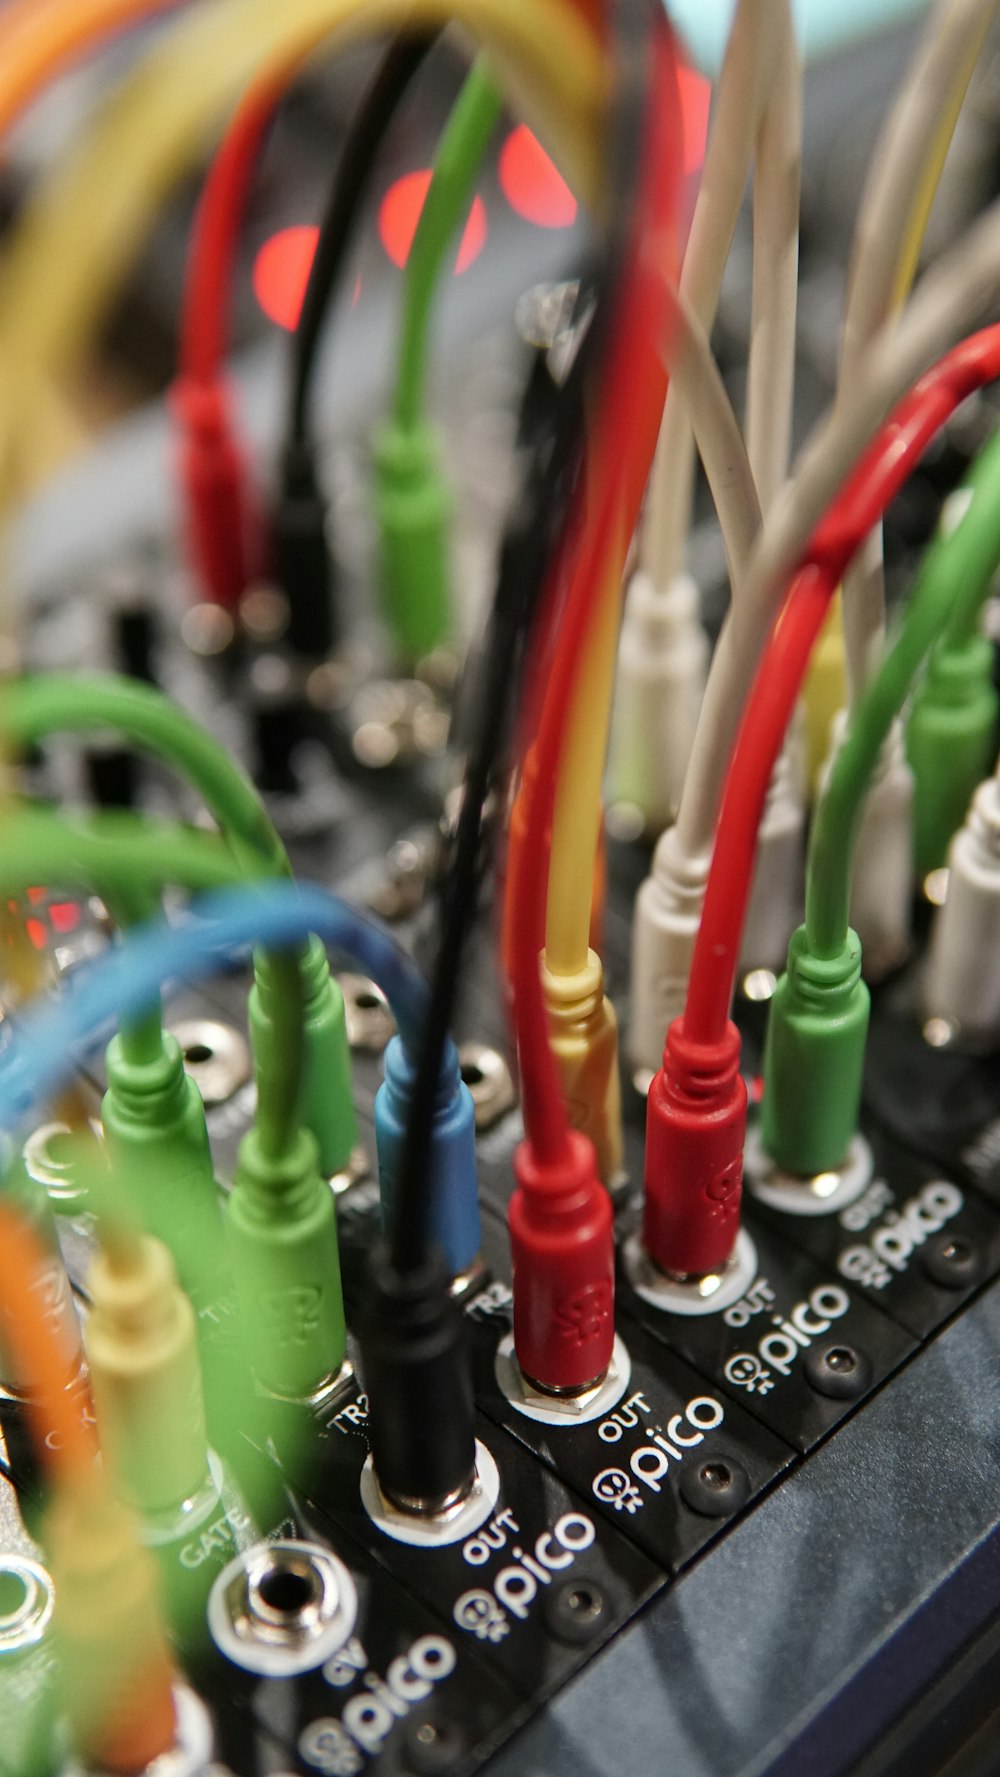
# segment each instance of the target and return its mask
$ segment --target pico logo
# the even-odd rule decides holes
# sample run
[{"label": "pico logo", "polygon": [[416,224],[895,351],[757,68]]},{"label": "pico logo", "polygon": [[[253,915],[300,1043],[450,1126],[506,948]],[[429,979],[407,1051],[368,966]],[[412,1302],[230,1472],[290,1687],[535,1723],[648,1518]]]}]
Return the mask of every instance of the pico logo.
[{"label": "pico logo", "polygon": [[641,1510],[645,1502],[640,1486],[655,1495],[661,1494],[663,1478],[671,1472],[671,1465],[683,1463],[686,1452],[702,1444],[706,1433],[716,1430],[724,1421],[724,1407],[714,1396],[697,1396],[688,1401],[682,1412],[672,1415],[663,1427],[657,1424],[641,1424],[639,1412],[648,1416],[652,1410],[641,1392],[637,1391],[598,1426],[598,1435],[604,1443],[618,1444],[627,1429],[640,1426],[644,1441],[628,1453],[628,1468],[616,1466],[605,1468],[593,1479],[592,1490],[596,1498],[616,1512],[631,1516]]},{"label": "pico logo", "polygon": [[[465,1591],[456,1601],[452,1612],[455,1623],[482,1643],[496,1645],[508,1636],[512,1618],[524,1622],[541,1590],[548,1587],[571,1566],[578,1555],[593,1545],[597,1531],[592,1520],[582,1512],[572,1511],[562,1514],[550,1530],[540,1533],[529,1550],[511,1542],[508,1561],[488,1582]],[[496,1515],[485,1528],[463,1544],[463,1558],[473,1568],[487,1564],[496,1552],[507,1549],[508,1540],[522,1533],[509,1508]]]},{"label": "pico logo", "polygon": [[745,1351],[734,1353],[726,1362],[723,1373],[729,1383],[751,1394],[766,1396],[776,1385],[776,1378],[788,1378],[802,1355],[814,1341],[829,1332],[833,1324],[850,1310],[850,1296],[838,1284],[821,1284],[814,1288],[807,1299],[796,1304],[785,1318],[776,1313],[771,1316],[773,1329],[759,1339],[755,1352]]},{"label": "pico logo", "polygon": [[323,1680],[337,1690],[359,1684],[359,1689],[344,1703],[339,1717],[322,1717],[309,1724],[299,1736],[298,1749],[303,1760],[328,1777],[355,1777],[367,1758],[380,1756],[395,1725],[431,1696],[435,1688],[454,1671],[458,1658],[452,1642],[440,1634],[426,1634],[416,1639],[407,1651],[389,1662],[384,1677],[369,1668],[365,1649],[355,1637],[322,1668]]},{"label": "pico logo", "polygon": [[964,1209],[964,1196],[956,1186],[946,1181],[931,1181],[898,1209],[889,1212],[871,1235],[867,1244],[851,1245],[838,1258],[838,1269],[843,1276],[856,1283],[875,1290],[882,1290],[897,1276],[905,1272],[914,1253]]}]

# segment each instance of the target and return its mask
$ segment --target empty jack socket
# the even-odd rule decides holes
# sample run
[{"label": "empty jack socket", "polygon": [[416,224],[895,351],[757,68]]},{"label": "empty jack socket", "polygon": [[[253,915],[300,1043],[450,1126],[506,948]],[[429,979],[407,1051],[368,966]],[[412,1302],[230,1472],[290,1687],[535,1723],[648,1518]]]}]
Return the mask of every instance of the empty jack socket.
[{"label": "empty jack socket", "polygon": [[249,1047],[240,1033],[232,1027],[219,1021],[204,1019],[191,1019],[171,1025],[171,1032],[180,1047],[186,1071],[197,1086],[207,1110],[226,1102],[251,1079],[252,1069]]},{"label": "empty jack socket", "polygon": [[328,1550],[316,1544],[289,1540],[259,1545],[241,1554],[224,1569],[214,1584],[208,1607],[209,1628],[220,1651],[242,1669],[268,1677],[290,1676],[317,1668],[344,1645],[353,1631],[357,1614],[357,1598],[353,1580],[347,1568]]},{"label": "empty jack socket", "polygon": [[386,997],[376,983],[364,976],[346,973],[336,977],[344,997],[347,1034],[350,1048],[379,1055],[396,1031],[396,1022]]}]

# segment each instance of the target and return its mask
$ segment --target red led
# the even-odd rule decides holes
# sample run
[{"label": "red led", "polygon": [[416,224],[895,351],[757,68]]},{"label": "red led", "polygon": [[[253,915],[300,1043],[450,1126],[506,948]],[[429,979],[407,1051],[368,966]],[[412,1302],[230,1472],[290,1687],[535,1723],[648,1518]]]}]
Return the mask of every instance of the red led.
[{"label": "red led", "polygon": [[505,196],[516,213],[537,226],[555,229],[567,227],[575,220],[578,205],[571,191],[547,153],[527,126],[519,124],[506,138],[499,157],[499,180]]},{"label": "red led", "polygon": [[266,240],[256,254],[252,274],[253,288],[259,304],[268,319],[286,330],[293,331],[297,325],[318,239],[318,228],[313,225],[298,225],[283,229]]},{"label": "red led", "polygon": [[487,234],[487,224],[485,207],[481,198],[475,195],[461,240],[455,264],[455,275],[461,275],[474,261],[484,246]]},{"label": "red led", "polygon": [[48,945],[48,930],[44,922],[34,917],[29,917],[25,923],[25,929],[32,945],[37,951],[44,951]]},{"label": "red led", "polygon": [[45,899],[46,891],[44,887],[36,886],[32,886],[27,889],[26,893],[28,902],[33,905],[37,905]]},{"label": "red led", "polygon": [[61,936],[75,931],[80,923],[80,906],[75,903],[52,903],[48,909],[50,922],[54,931]]},{"label": "red led", "polygon": [[[378,220],[379,235],[387,256],[399,268],[405,266],[432,175],[430,169],[419,169],[403,175],[388,188],[380,204]],[[488,233],[485,206],[478,194],[473,201],[456,257],[455,272],[458,276],[471,265],[482,249]]]}]

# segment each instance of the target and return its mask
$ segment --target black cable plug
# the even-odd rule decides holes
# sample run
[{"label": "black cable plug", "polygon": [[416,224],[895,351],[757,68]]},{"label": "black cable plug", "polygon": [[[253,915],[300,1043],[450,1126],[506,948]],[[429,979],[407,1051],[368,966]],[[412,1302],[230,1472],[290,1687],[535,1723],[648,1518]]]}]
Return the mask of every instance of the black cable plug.
[{"label": "black cable plug", "polygon": [[314,375],[324,321],[335,297],[340,293],[350,266],[350,250],[370,189],[379,150],[416,75],[439,31],[415,35],[403,33],[393,40],[361,102],[344,143],[319,237],[293,342],[287,426],[279,463],[279,495],[271,529],[276,573],[289,607],[288,645],[299,659],[324,660],[340,640],[336,611],[336,575],[326,534],[327,502],[321,491],[311,413],[314,395]]},{"label": "black cable plug", "polygon": [[375,1477],[384,1496],[401,1510],[427,1516],[443,1510],[467,1495],[475,1478],[474,1398],[464,1319],[450,1292],[444,1256],[436,1248],[413,1268],[398,1270],[384,1241],[372,1251],[360,1339],[363,1378],[369,1397],[370,1437]]},{"label": "black cable plug", "polygon": [[285,443],[280,466],[280,489],[271,529],[276,572],[288,606],[287,644],[297,658],[318,661],[327,658],[338,639],[334,608],[335,586],[334,566],[327,538],[327,501],[319,486],[313,443],[296,439]]}]

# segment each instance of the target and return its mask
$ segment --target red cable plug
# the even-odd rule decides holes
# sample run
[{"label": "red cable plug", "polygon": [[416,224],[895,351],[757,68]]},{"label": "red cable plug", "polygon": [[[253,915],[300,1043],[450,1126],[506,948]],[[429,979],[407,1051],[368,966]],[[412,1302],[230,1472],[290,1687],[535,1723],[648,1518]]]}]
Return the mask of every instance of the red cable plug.
[{"label": "red cable plug", "polygon": [[741,1041],[736,1025],[727,1021],[722,1039],[714,1044],[692,1040],[684,1034],[683,1019],[675,1019],[668,1032],[662,1065],[654,1077],[648,1097],[645,1172],[644,1246],[658,1267],[680,1275],[702,1275],[721,1271],[730,1257],[739,1228],[744,1145],[747,1116],[747,1089],[739,1070]]},{"label": "red cable plug", "polygon": [[602,1378],[610,1365],[614,1342],[614,1252],[611,1202],[597,1175],[595,1152],[589,1138],[570,1130],[562,1159],[541,1163],[529,1141],[521,1143],[513,1156],[517,1185],[508,1210],[513,1270],[514,1338],[518,1363],[529,1381],[549,1391],[578,1392]]},{"label": "red cable plug", "polygon": [[235,282],[238,239],[262,145],[278,105],[302,62],[301,54],[267,71],[248,88],[213,160],[193,219],[179,325],[179,369],[170,400],[181,430],[180,474],[190,555],[205,597],[231,610],[265,566],[262,525],[252,508],[249,481],[230,415],[222,372],[229,344],[228,310]]},{"label": "red cable plug", "polygon": [[230,423],[229,406],[224,388],[219,381],[204,383],[182,375],[174,381],[169,400],[180,432],[179,469],[184,496],[188,546],[192,565],[206,597],[227,609],[235,609],[249,582],[246,542],[245,475],[243,458]]},{"label": "red cable plug", "polygon": [[738,1230],[747,1089],[739,1076],[739,1036],[727,1017],[752,873],[757,831],[772,771],[811,650],[836,587],[852,556],[910,473],[928,443],[962,398],[1000,371],[1000,327],[983,330],[942,358],[900,402],[871,442],[816,527],[758,669],[729,765],[684,1014],[668,1032],[663,1064],[651,1086],[647,1111],[645,1245],[654,1262],[667,1271],[697,1275],[720,1270],[730,1255]]},{"label": "red cable plug", "polygon": [[533,736],[510,837],[503,945],[511,981],[526,1139],[513,1157],[517,1186],[508,1208],[514,1282],[514,1341],[518,1362],[527,1379],[545,1388],[581,1392],[607,1372],[614,1349],[614,1244],[611,1202],[599,1180],[593,1145],[569,1127],[548,1030],[539,963],[544,944],[549,845],[563,736],[589,626],[594,621],[616,547],[634,528],[661,418],[666,383],[659,350],[668,305],[664,285],[673,272],[680,164],[675,52],[669,29],[656,35],[656,96],[646,128],[638,218],[600,387],[600,407],[589,428],[585,507],[577,498],[552,567],[538,629],[523,732]]}]

